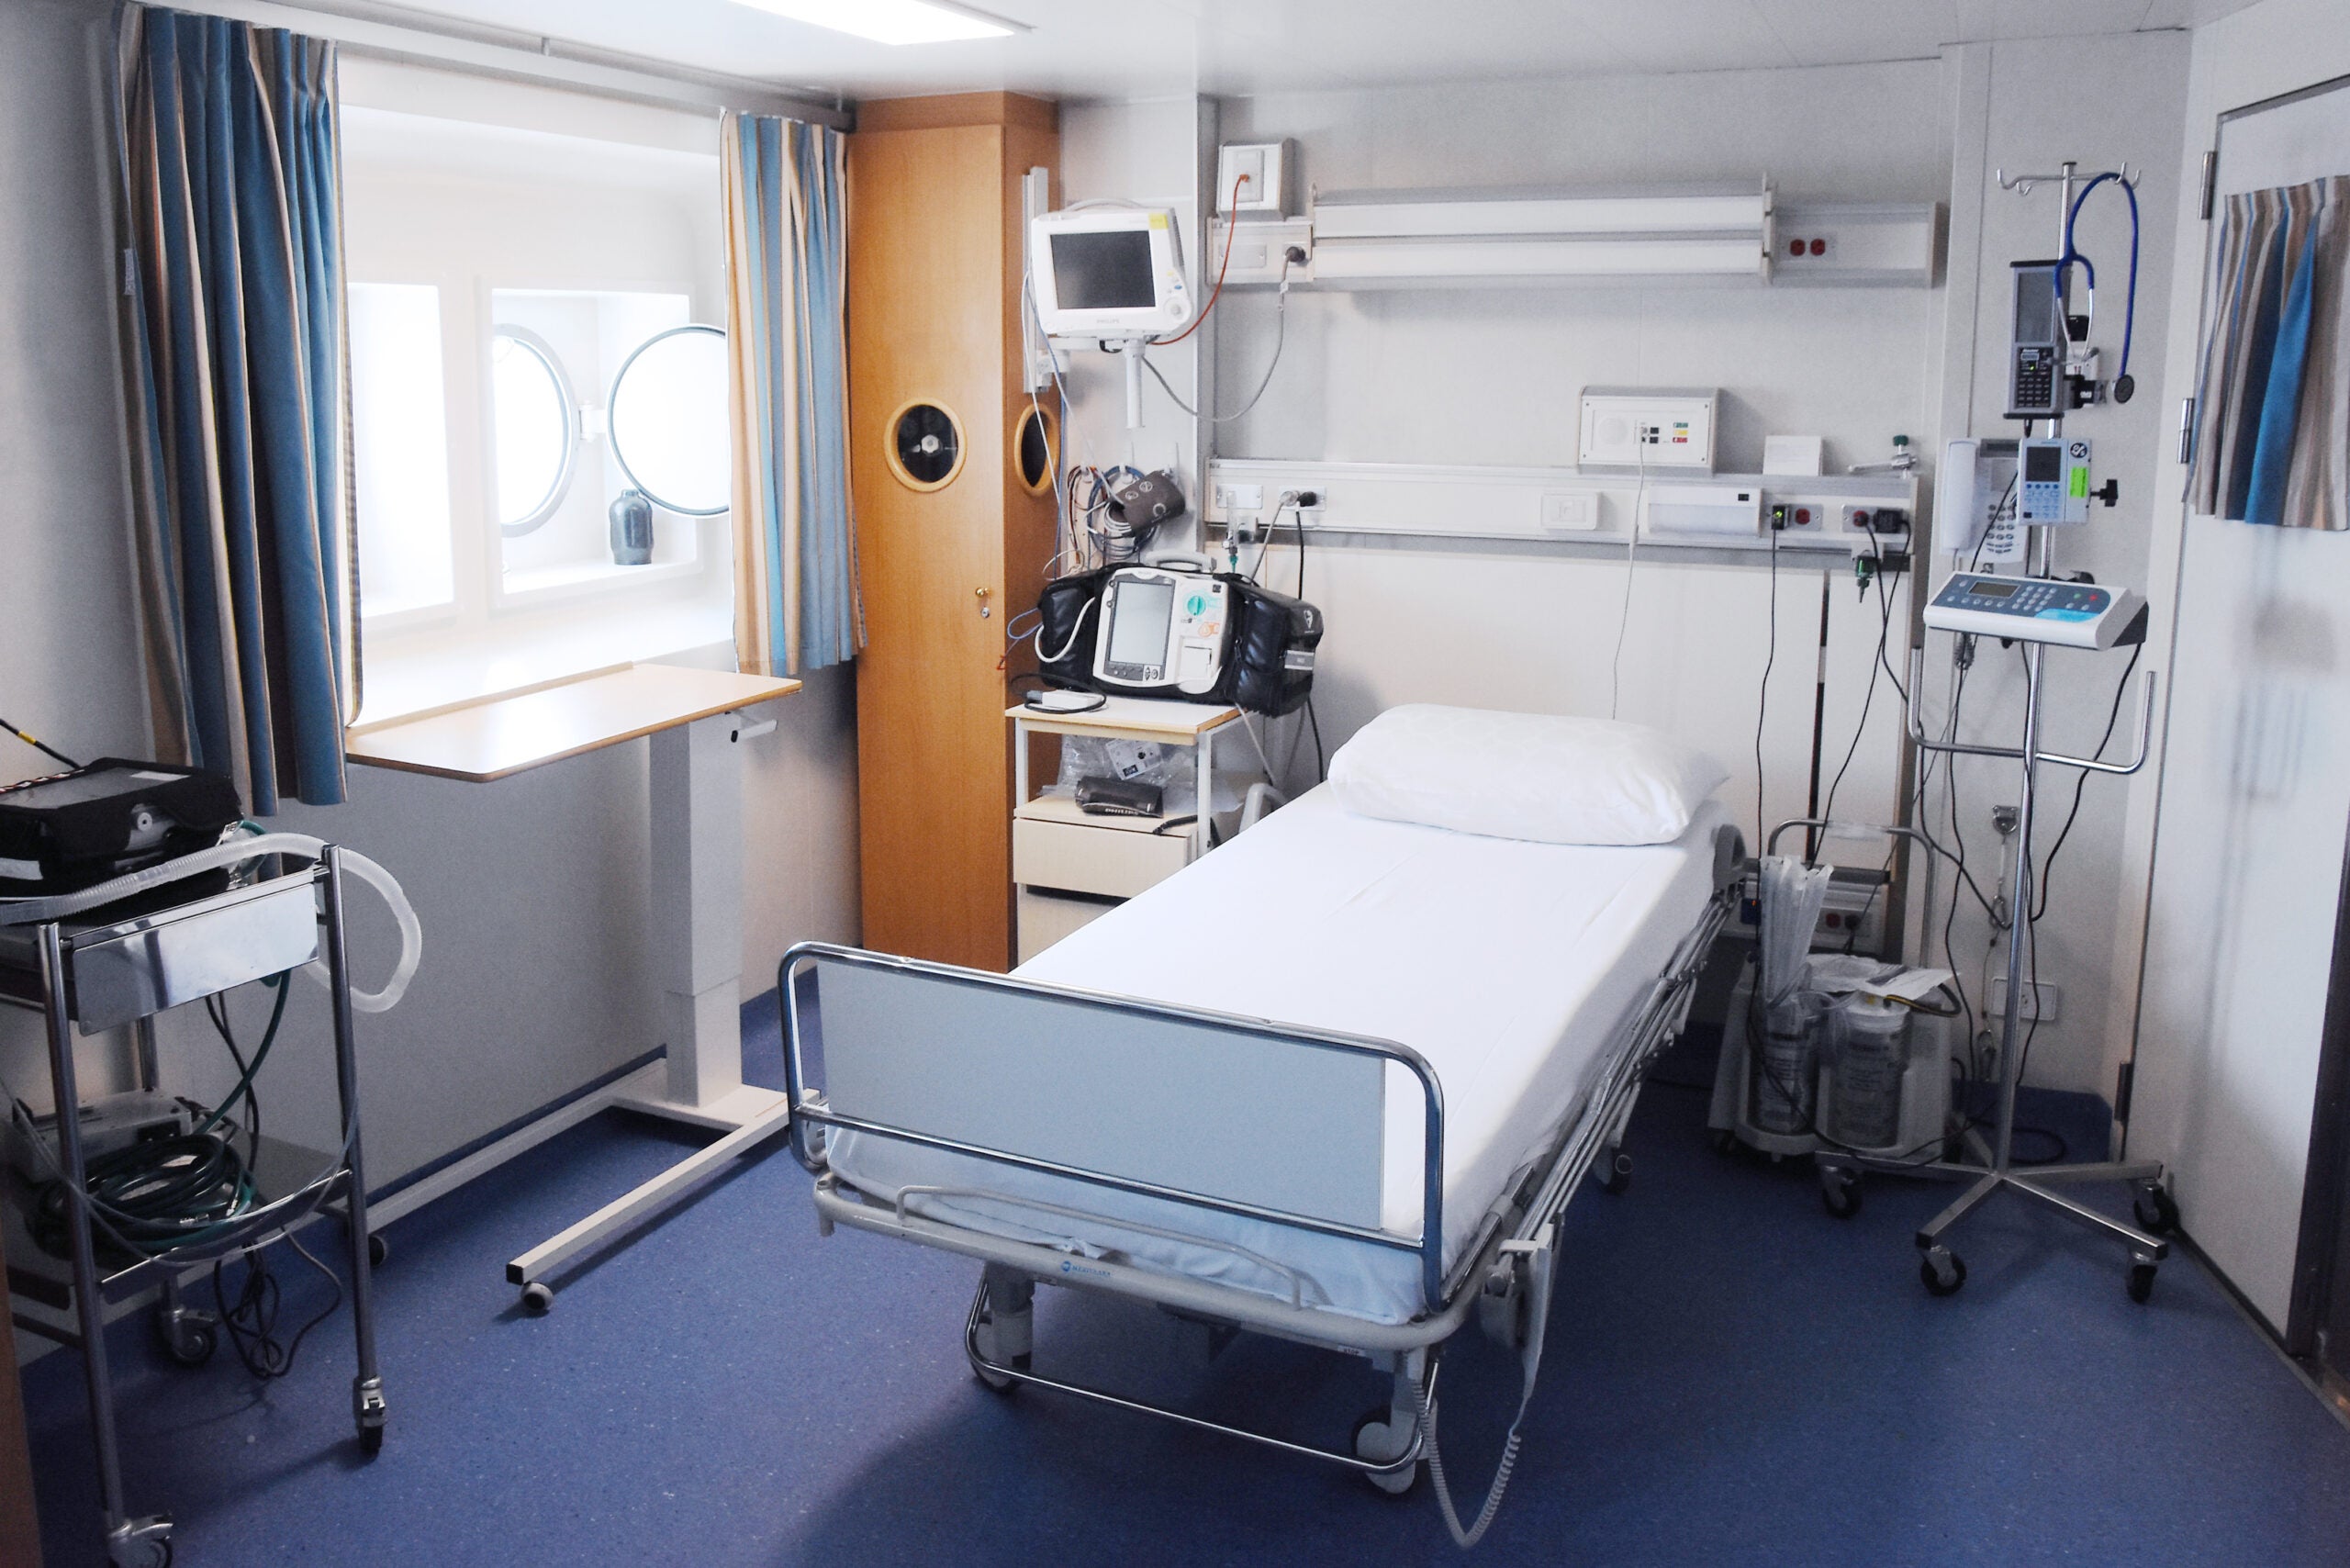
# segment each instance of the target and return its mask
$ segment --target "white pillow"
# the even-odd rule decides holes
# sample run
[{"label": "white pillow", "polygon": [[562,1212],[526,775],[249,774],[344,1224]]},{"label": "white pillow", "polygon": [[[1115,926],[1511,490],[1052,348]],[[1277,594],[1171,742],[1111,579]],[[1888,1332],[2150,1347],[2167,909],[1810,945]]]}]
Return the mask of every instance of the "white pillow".
[{"label": "white pillow", "polygon": [[1680,838],[1696,810],[1728,777],[1720,763],[1648,726],[1602,720],[1415,704],[1388,709],[1354,735],[1333,757],[1328,778],[1339,803],[1357,814],[1500,837],[1563,844],[1628,846],[1664,843]]}]

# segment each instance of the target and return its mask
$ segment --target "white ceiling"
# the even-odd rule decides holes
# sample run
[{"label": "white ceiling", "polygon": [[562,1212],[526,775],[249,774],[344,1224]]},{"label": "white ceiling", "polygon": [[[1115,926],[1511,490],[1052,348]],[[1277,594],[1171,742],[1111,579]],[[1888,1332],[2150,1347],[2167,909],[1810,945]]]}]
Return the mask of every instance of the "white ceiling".
[{"label": "white ceiling", "polygon": [[1950,43],[2127,32],[2196,25],[2244,7],[2251,0],[977,0],[980,6],[1034,28],[1013,38],[895,48],[857,39],[723,0],[402,0],[399,7],[848,98],[1004,88],[1058,97],[1115,97],[1177,92],[1242,95],[1369,85],[1834,64],[1926,57]]}]

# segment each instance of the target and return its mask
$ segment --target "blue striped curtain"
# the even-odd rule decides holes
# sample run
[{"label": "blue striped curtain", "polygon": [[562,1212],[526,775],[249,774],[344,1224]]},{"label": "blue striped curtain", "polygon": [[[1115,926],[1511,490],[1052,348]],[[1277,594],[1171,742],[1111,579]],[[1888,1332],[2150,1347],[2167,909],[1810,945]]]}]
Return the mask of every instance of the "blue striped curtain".
[{"label": "blue striped curtain", "polygon": [[730,274],[728,332],[733,393],[737,653],[740,668],[791,675],[853,659],[865,644],[846,440],[845,140],[839,132],[776,117],[727,116],[722,140]]},{"label": "blue striped curtain", "polygon": [[163,9],[130,6],[122,14],[118,51],[124,216],[124,337],[151,702],[159,752],[231,775],[254,815],[271,814],[286,797],[322,805],[345,798],[343,727],[358,699],[350,521],[335,54],[332,44],[274,28]]},{"label": "blue striped curtain", "polygon": [[2334,176],[2298,185],[2246,192],[2228,197],[2207,281],[2190,502],[2199,512],[2261,525],[2350,530],[2350,177]]}]

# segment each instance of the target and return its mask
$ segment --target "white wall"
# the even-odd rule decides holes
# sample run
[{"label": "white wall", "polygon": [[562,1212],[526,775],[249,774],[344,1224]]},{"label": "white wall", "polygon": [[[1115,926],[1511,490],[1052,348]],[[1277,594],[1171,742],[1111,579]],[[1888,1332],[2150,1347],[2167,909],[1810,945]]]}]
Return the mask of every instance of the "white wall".
[{"label": "white wall", "polygon": [[[1589,385],[1720,386],[1725,395],[1716,463],[1723,472],[1758,471],[1765,433],[1819,433],[1832,469],[1886,454],[1894,434],[1924,435],[1940,303],[1935,290],[1626,286],[1352,292],[1298,287],[1290,294],[1284,354],[1261,408],[1218,431],[1218,455],[1435,464],[1572,465],[1581,392]],[[1351,539],[1311,547],[1306,593],[1330,618],[1317,688],[1326,741],[1333,747],[1383,706],[1428,700],[1639,717],[1707,747],[1730,769],[1728,794],[1754,832],[1757,705],[1770,644],[1772,583],[1765,566],[1695,566],[1662,548],[1643,552],[1628,581],[1622,551],[1380,545]],[[1296,139],[1303,190],[1588,185],[1771,179],[1783,198],[1930,201],[1942,196],[1949,154],[1932,62],[1890,65],[1263,95],[1224,104],[1224,140]],[[1806,814],[1822,571],[1790,563],[1776,584],[1778,638],[1761,745],[1770,822]],[[1830,633],[1827,770],[1831,778],[1867,699],[1882,610],[1840,566],[1828,572]],[[1897,707],[1881,680],[1861,749],[1836,803],[1839,817],[1890,821],[1896,797]],[[1228,293],[1217,339],[1219,384],[1252,387],[1277,338],[1275,296]],[[1277,587],[1294,581],[1294,554],[1280,549],[1265,570]],[[1872,859],[1877,847],[1857,845],[1838,855]]]},{"label": "white wall", "polygon": [[[95,0],[27,0],[0,8],[0,713],[83,761],[103,755],[144,756],[149,745],[136,621],[114,321],[106,194],[116,183],[99,86],[106,46],[106,6]],[[47,1105],[45,1058],[37,1019],[0,1009],[0,1080],[36,1104]],[[0,734],[0,781],[41,775],[57,765],[12,738]],[[88,1050],[85,1064],[101,1087],[112,1087],[112,1053]]]},{"label": "white wall", "polygon": [[[2141,173],[2141,273],[2132,369],[2140,389],[2132,401],[2082,409],[2065,420],[2065,434],[2092,441],[2097,476],[2120,480],[2120,506],[2092,509],[2091,525],[2060,535],[2054,559],[2060,570],[2089,570],[2100,582],[2147,583],[2150,540],[2178,490],[2145,479],[2175,425],[2176,404],[2161,397],[2161,367],[2172,341],[2170,235],[2179,208],[2178,147],[2189,44],[2184,32],[2069,40],[2061,54],[2032,43],[1967,46],[1948,55],[1955,123],[1950,266],[1955,288],[1972,272],[1975,310],[1953,304],[1940,439],[2020,433],[2003,419],[2011,261],[2056,255],[2059,195],[2052,184],[2024,194],[2001,189],[1997,175],[2053,173],[2069,157],[2087,172],[2124,166]],[[2038,929],[2040,982],[2061,988],[2061,1011],[2031,1039],[2031,1081],[2112,1097],[2117,1062],[2108,1052],[2108,1021],[2130,1008],[2132,984],[2112,972],[2118,919],[2121,826],[2130,796],[2152,782],[2094,778],[2048,883],[2048,912]],[[2055,653],[2048,657],[2043,745],[2075,754],[2095,747],[2128,655]],[[2076,228],[2076,244],[2096,261],[2100,285],[2095,340],[2105,351],[2104,375],[2117,373],[2129,239],[2126,206],[2108,185],[2088,199]],[[2001,854],[1989,812],[2020,796],[2015,765],[1967,757],[1955,763],[1959,822],[1970,862],[1986,891],[1994,889]],[[2022,678],[2017,655],[1985,644],[1967,682],[1961,739],[2011,745],[2020,730]],[[1973,899],[1961,896],[1951,946],[1980,1014],[1985,969],[2004,975],[2005,953]],[[2076,774],[2043,770],[2037,846],[2043,859],[2070,810]],[[1936,724],[1945,710],[1950,639],[1930,637],[1926,688]],[[2121,756],[2136,731],[2137,689],[2133,681],[2109,754]],[[1950,842],[1949,796],[1939,785],[1930,803],[1937,834]],[[1953,889],[1944,878],[1930,924],[1938,943]]]},{"label": "white wall", "polygon": [[[1783,198],[1950,203],[1948,286],[1930,290],[1633,288],[1360,292],[1292,290],[1283,359],[1260,410],[1213,435],[1216,455],[1413,463],[1572,465],[1578,395],[1594,383],[1723,386],[1722,467],[1757,468],[1764,433],[1821,433],[1832,466],[1882,455],[1898,432],[1921,452],[1928,491],[1942,439],[2013,432],[1998,418],[2010,258],[2053,253],[2056,197],[2000,193],[1993,170],[2052,170],[2060,160],[2145,170],[2137,400],[2076,417],[2124,498],[2060,559],[2108,580],[2143,581],[2153,498],[2141,481],[2168,428],[2154,391],[2165,346],[2165,316],[2188,38],[2177,33],[2069,41],[2060,62],[2041,45],[1968,46],[1937,62],[1261,95],[1217,105],[1219,140],[1297,140],[1302,190],[1771,179]],[[1614,655],[1627,581],[1622,558],[1531,546],[1395,544],[1356,538],[1311,549],[1306,590],[1331,619],[1316,689],[1330,745],[1389,703],[1438,700],[1606,713],[1611,704],[1705,744],[1731,767],[1729,797],[1753,817],[1755,704],[1766,647],[1767,576],[1753,567],[1690,565],[1649,550],[1634,572],[1622,669]],[[2033,1041],[2032,1081],[2107,1093],[2121,787],[2096,783],[2060,861],[2041,939],[2041,980],[2064,989],[2065,1013]],[[1763,754],[1767,820],[1801,815],[1807,783],[1819,573],[1783,572]],[[1880,618],[1839,573],[1830,585],[1830,771],[1860,719]],[[1179,135],[1148,106],[1094,105],[1064,112],[1069,166],[1131,167],[1146,141],[1174,157]],[[1257,381],[1275,337],[1272,295],[1227,293],[1215,327],[1215,378],[1227,404]],[[1893,693],[1882,683],[1837,814],[1888,820],[1898,793]],[[2093,744],[2120,661],[2056,671],[2048,722],[2052,745]],[[2121,204],[2100,196],[2083,215],[2080,239],[2109,270],[2098,338],[2117,353],[2127,236]],[[1996,858],[1987,812],[2015,790],[1998,765],[1965,764],[1958,783],[1976,874]],[[2017,683],[1992,655],[1970,683],[1968,732],[1989,737],[2017,723]],[[1988,927],[1961,913],[1953,945],[1963,964],[1980,965]],[[1295,555],[1281,549],[1266,570],[1278,587],[1292,581]],[[1897,605],[1893,661],[1905,673],[1906,607]]]},{"label": "white wall", "polygon": [[[371,1177],[382,1182],[497,1127],[657,1043],[645,938],[646,748],[632,744],[479,787],[354,767],[349,804],[286,810],[282,824],[352,845],[401,878],[425,922],[425,959],[406,1003],[359,1024]],[[12,500],[0,515],[10,568],[0,576],[0,711],[79,754],[142,755],[147,745],[131,585],[109,256],[104,5],[28,0],[0,8],[0,480]],[[767,988],[782,948],[801,937],[856,936],[853,675],[835,669],[767,711],[780,721],[777,734],[747,743],[745,994]],[[318,991],[299,981],[284,1048],[261,1081],[274,1131],[318,1137],[332,1106]],[[167,1036],[167,1081],[218,1093],[225,1056],[184,1016]],[[353,898],[354,967],[371,985],[391,961],[390,924],[364,891]],[[0,1013],[0,1071],[28,1094],[45,1081],[27,1019]],[[5,778],[44,770],[11,740],[0,756]],[[243,998],[238,1017],[257,1033],[260,1004]],[[588,117],[632,111],[582,98]],[[724,648],[684,655],[725,663]]]},{"label": "white wall", "polygon": [[[2155,793],[2145,786],[2133,792],[2121,845],[2114,970],[2126,999],[2143,983],[2143,1008],[2115,1008],[2107,1049],[2119,1059],[2136,1047],[2141,1070],[2129,1152],[2171,1161],[2187,1226],[2273,1326],[2287,1322],[2313,1098],[2317,1040],[2311,994],[2322,1006],[2324,932],[2309,931],[2310,947],[2295,954],[2244,952],[2220,908],[2175,908],[2155,913],[2160,942],[2192,941],[2197,929],[2225,958],[2185,980],[2215,981],[2198,988],[2160,969],[2162,947],[2146,946],[2148,899],[2155,856]],[[2350,8],[2338,0],[2266,0],[2196,31],[2175,178],[2193,191],[2220,113],[2350,73]],[[2244,623],[2237,645],[2267,678],[2244,693],[2245,708],[2281,698],[2304,709],[2287,726],[2247,724],[2246,735],[2300,734],[2297,751],[2269,753],[2286,770],[2267,781],[2248,771],[2245,782],[2284,802],[2287,782],[2308,790],[2307,769],[2327,768],[2324,737],[2341,678],[2337,652],[2322,640],[2339,601],[2298,607],[2290,580],[2247,584],[2240,612],[2298,611],[2263,640],[2257,622]],[[2167,311],[2175,328],[2160,366],[2165,428],[2196,386],[2195,334],[2208,227],[2193,209],[2181,209],[2170,235]],[[2157,505],[2150,550],[2150,597],[2158,607],[2150,655],[2170,665],[2171,608],[2177,602],[2188,525],[2180,500],[2187,475],[2165,440],[2145,467]],[[2165,855],[2196,857],[2226,823],[2192,822],[2167,806],[2161,826]],[[2270,569],[2297,554],[2338,571],[2342,539],[2322,536],[2241,542],[2266,545]],[[2321,856],[2302,869],[2333,887],[2340,869]],[[2203,521],[2192,525],[2215,543],[2232,526]],[[2182,756],[2168,759],[2172,770],[2195,769],[2212,759]],[[2263,969],[2286,964],[2281,985],[2261,986]],[[2221,875],[2204,881],[2216,890],[2234,879]],[[2289,844],[2255,847],[2290,854]],[[2322,683],[2296,698],[2294,686]],[[2303,887],[2296,907],[2311,907]]]}]

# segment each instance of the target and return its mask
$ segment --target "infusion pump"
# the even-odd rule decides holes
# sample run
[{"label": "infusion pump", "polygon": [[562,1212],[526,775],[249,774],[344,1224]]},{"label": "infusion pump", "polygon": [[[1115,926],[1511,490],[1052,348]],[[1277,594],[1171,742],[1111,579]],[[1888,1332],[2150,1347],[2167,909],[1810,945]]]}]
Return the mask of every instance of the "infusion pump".
[{"label": "infusion pump", "polygon": [[2144,599],[2130,588],[2050,579],[1961,572],[1953,575],[1924,609],[1923,623],[1936,630],[2094,650],[2143,639]]}]

